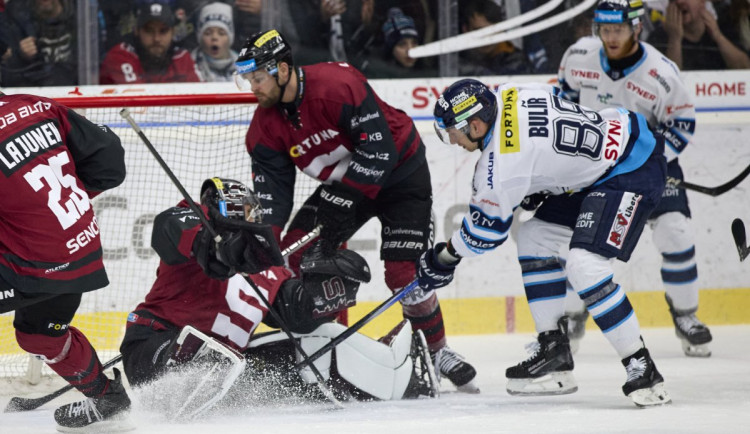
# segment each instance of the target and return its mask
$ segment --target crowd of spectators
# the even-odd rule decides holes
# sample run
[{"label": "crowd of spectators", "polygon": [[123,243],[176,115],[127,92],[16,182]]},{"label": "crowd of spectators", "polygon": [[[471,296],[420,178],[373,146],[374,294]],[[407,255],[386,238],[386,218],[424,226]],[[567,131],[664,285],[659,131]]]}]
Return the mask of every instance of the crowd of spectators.
[{"label": "crowd of spectators", "polygon": [[[249,35],[261,30],[263,7],[269,0],[120,0],[98,2],[100,83],[131,83],[217,81],[231,81],[237,52]],[[401,78],[439,76],[436,57],[413,59],[408,56],[408,49],[437,40],[438,0],[273,0],[280,13],[278,27],[295,48],[295,63],[301,65],[325,61],[347,61],[370,78]],[[0,86],[22,86],[79,85],[76,0],[0,0]],[[684,70],[707,69],[750,69],[750,0],[653,0],[646,3],[648,14],[642,38],[658,48]],[[518,39],[460,51],[458,73],[463,76],[555,73],[563,51],[581,36],[590,35],[590,13],[583,13],[576,18],[549,29]],[[544,4],[546,0],[458,0],[458,33],[476,30],[527,12]],[[566,0],[553,13],[563,12],[581,0]]]}]

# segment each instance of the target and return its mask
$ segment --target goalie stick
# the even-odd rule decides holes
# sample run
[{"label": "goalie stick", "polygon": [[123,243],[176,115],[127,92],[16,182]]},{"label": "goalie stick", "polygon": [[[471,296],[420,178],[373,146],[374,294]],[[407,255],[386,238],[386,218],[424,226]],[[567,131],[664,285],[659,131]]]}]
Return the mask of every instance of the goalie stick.
[{"label": "goalie stick", "polygon": [[746,233],[744,224],[742,220],[737,217],[732,223],[731,229],[741,262],[750,254],[750,247],[747,243]]},{"label": "goalie stick", "polygon": [[667,178],[667,184],[677,188],[695,191],[715,197],[720,195],[732,189],[742,182],[750,173],[750,164],[737,176],[724,184],[714,187],[706,187],[686,182],[682,180],[670,177]]},{"label": "goalie stick", "polygon": [[[5,413],[28,411],[33,410],[47,403],[73,389],[72,385],[69,384],[52,393],[39,398],[32,398],[12,397],[4,410]],[[122,355],[120,353],[103,365],[103,371],[113,366],[122,360]]]},{"label": "goalie stick", "polygon": [[[202,211],[190,196],[177,178],[155,148],[132,117],[128,109],[125,108],[120,111],[120,115],[127,121],[146,146],[173,183],[178,189],[189,206],[196,214],[201,221],[202,225],[210,234],[216,243],[220,242],[222,238],[214,228]],[[322,393],[338,408],[343,408],[342,404],[325,384],[325,380],[319,370],[309,358],[297,340],[295,340],[289,328],[277,312],[273,308],[268,300],[253,281],[247,275],[243,274],[244,278],[252,288],[258,297],[265,305],[269,313],[287,336],[293,343],[296,349],[303,359],[303,363],[309,366],[317,380],[317,384]]]}]

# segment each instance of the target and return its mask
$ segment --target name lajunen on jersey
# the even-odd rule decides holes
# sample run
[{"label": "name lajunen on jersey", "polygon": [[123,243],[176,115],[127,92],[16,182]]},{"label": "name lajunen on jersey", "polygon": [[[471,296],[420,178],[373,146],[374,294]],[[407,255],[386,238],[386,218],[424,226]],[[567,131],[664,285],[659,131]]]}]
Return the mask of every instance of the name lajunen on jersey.
[{"label": "name lajunen on jersey", "polygon": [[37,155],[62,144],[62,138],[57,126],[53,120],[45,123],[35,125],[21,132],[4,142],[0,147],[0,162],[3,164],[0,167],[6,175],[9,175],[29,161],[33,160]]}]

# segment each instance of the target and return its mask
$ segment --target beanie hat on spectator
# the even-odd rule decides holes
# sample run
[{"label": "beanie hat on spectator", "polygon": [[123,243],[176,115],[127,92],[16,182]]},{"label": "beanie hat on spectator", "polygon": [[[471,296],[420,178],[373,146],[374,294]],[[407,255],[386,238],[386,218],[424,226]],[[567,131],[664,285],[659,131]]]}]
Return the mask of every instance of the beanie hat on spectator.
[{"label": "beanie hat on spectator", "polygon": [[141,5],[138,10],[137,17],[137,26],[140,28],[150,21],[159,21],[170,27],[174,26],[175,20],[174,13],[168,4],[156,2],[153,2]]},{"label": "beanie hat on spectator", "polygon": [[232,7],[226,3],[209,3],[201,9],[197,25],[197,36],[199,43],[201,36],[205,30],[210,27],[218,27],[222,28],[228,33],[230,47],[234,40],[234,28],[232,14]]},{"label": "beanie hat on spectator", "polygon": [[418,40],[419,36],[414,21],[411,17],[405,15],[400,8],[391,8],[388,12],[388,17],[382,28],[383,33],[384,31],[386,53],[390,53],[396,44],[403,39],[411,37]]}]

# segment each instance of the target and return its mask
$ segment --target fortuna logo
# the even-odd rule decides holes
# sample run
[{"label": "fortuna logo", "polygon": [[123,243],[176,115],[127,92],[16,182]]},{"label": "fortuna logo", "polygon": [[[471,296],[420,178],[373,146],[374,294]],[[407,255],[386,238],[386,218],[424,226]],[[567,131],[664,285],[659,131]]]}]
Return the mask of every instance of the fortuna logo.
[{"label": "fortuna logo", "polygon": [[624,240],[629,230],[639,203],[642,197],[641,195],[632,193],[625,193],[619,206],[617,215],[610,229],[609,237],[606,242],[610,245],[620,250]]},{"label": "fortuna logo", "polygon": [[340,134],[338,131],[331,129],[327,129],[313,134],[302,141],[302,143],[292,146],[289,151],[289,155],[294,159],[303,155],[314,146],[319,145],[324,141],[333,139]]}]

